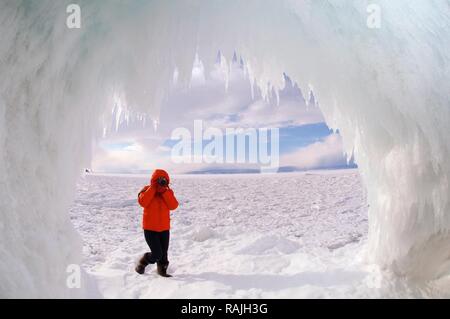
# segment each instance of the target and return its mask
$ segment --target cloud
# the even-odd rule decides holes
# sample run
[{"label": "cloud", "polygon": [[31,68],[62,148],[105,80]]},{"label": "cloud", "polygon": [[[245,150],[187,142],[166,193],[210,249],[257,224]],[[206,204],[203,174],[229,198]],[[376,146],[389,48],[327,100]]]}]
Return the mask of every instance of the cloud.
[{"label": "cloud", "polygon": [[161,129],[167,136],[174,128],[183,127],[190,129],[194,121],[200,119],[204,121],[205,125],[219,128],[232,127],[274,127],[295,126],[325,122],[320,109],[314,105],[308,106],[300,90],[286,76],[286,88],[279,93],[280,100],[278,104],[275,96],[269,101],[263,100],[260,92],[256,89],[253,100],[251,92],[252,90],[250,80],[239,64],[232,64],[230,75],[226,78],[222,70],[218,67],[212,71],[206,78],[201,72],[203,69],[199,67],[194,68],[193,83],[189,90],[178,88],[172,91],[171,95],[161,111]]},{"label": "cloud", "polygon": [[256,101],[240,114],[239,115],[239,124],[246,127],[276,127],[297,126],[320,123],[324,122],[324,119],[319,108],[315,106],[308,107],[297,100],[291,99],[289,100],[281,100],[279,105],[271,105],[261,100]]},{"label": "cloud", "polygon": [[343,150],[342,139],[340,135],[335,133],[328,136],[321,141],[314,143],[282,156],[280,160],[282,166],[290,166],[302,169],[306,169],[329,168],[345,166],[347,165],[347,160]]},{"label": "cloud", "polygon": [[[238,164],[219,164],[215,163],[211,164],[201,163],[177,163],[171,159],[171,148],[166,146],[161,146],[151,149],[147,149],[135,142],[133,144],[120,148],[102,146],[98,148],[96,155],[92,163],[92,169],[97,172],[130,173],[139,173],[148,172],[156,168],[166,169],[174,173],[183,173],[196,171],[215,170],[222,170],[227,169],[231,170],[242,169],[258,169],[261,165],[248,163]],[[322,140],[280,156],[280,167],[294,167],[298,169],[311,169],[343,167],[347,166],[347,160],[343,150],[341,135],[335,133],[328,136]]]}]

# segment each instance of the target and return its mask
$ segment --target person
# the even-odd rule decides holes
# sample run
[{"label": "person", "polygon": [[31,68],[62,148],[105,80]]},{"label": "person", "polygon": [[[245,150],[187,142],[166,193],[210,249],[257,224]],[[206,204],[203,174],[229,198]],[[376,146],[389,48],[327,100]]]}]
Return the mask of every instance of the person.
[{"label": "person", "polygon": [[135,269],[137,273],[144,274],[146,266],[150,264],[157,264],[157,273],[164,277],[172,277],[166,272],[169,264],[168,257],[168,253],[170,234],[170,211],[175,210],[178,206],[178,202],[173,191],[169,186],[170,182],[170,178],[167,172],[157,168],[152,175],[150,185],[145,186],[138,194],[138,201],[143,210],[143,217],[142,224],[145,239],[150,249],[150,252],[145,253],[140,259]]}]

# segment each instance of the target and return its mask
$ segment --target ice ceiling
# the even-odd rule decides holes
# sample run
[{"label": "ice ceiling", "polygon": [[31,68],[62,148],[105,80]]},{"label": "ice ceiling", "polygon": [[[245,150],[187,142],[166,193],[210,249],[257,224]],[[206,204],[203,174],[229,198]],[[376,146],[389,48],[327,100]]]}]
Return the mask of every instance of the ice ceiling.
[{"label": "ice ceiling", "polygon": [[[178,81],[188,86],[195,54],[201,56],[207,75],[215,63],[218,49],[230,61],[235,51],[244,59],[247,71],[254,84],[267,93],[284,87],[283,72],[287,72],[302,89],[312,88],[329,125],[340,130],[349,155],[353,147],[369,195],[369,259],[402,275],[422,280],[432,279],[448,273],[450,266],[450,205],[449,201],[450,153],[450,6],[448,0],[426,1],[421,0],[371,1],[351,0],[291,1],[229,0],[196,1],[77,1],[81,8],[81,29],[69,29],[66,25],[68,1],[28,1],[6,0],[0,4],[1,41],[0,46],[0,293],[1,297],[20,296],[67,296],[87,294],[84,289],[72,290],[66,288],[66,265],[81,262],[81,243],[68,218],[68,208],[80,168],[89,161],[91,139],[101,133],[104,123],[110,123],[112,100],[119,95],[128,109],[158,119],[159,107],[172,85],[174,70],[178,69]],[[367,25],[367,5],[375,2],[381,9],[381,28],[370,29]]]}]

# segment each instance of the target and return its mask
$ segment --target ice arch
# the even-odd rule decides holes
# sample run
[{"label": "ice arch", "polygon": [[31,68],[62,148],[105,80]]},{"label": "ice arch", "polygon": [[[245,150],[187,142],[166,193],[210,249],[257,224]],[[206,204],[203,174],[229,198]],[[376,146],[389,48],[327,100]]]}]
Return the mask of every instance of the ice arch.
[{"label": "ice arch", "polygon": [[[396,0],[361,1],[357,0],[250,1],[97,1],[79,0],[82,14],[82,26],[79,30],[66,28],[66,7],[69,1],[28,1],[6,0],[0,4],[1,41],[0,48],[0,255],[0,296],[82,296],[86,289],[66,289],[66,265],[80,262],[80,242],[68,219],[67,209],[79,168],[89,159],[90,140],[108,120],[109,108],[115,99],[121,99],[128,108],[157,118],[159,105],[171,84],[174,68],[178,69],[178,79],[187,85],[195,53],[201,56],[206,68],[213,66],[218,48],[228,58],[237,50],[245,59],[250,74],[260,88],[269,92],[268,83],[275,88],[282,87],[285,70],[303,88],[313,86],[329,125],[340,129],[348,147],[354,145],[357,159],[368,191],[370,227],[369,244],[370,257],[400,274],[426,279],[445,274],[450,265],[450,206],[449,202],[450,152],[450,91],[448,87],[450,80],[450,17],[448,1]],[[372,1],[381,7],[381,29],[367,28],[367,6]]]}]

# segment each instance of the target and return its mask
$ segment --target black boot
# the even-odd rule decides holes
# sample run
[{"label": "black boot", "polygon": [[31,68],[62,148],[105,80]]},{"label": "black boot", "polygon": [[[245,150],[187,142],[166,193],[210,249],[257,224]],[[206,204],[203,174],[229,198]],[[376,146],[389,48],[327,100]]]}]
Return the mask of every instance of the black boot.
[{"label": "black boot", "polygon": [[145,273],[145,269],[146,267],[149,263],[150,253],[145,253],[140,259],[135,269],[136,272],[142,275],[143,274]]},{"label": "black boot", "polygon": [[166,263],[158,263],[157,266],[157,272],[160,276],[165,277],[173,277],[169,274],[167,274],[167,269],[169,264],[168,262]]}]

